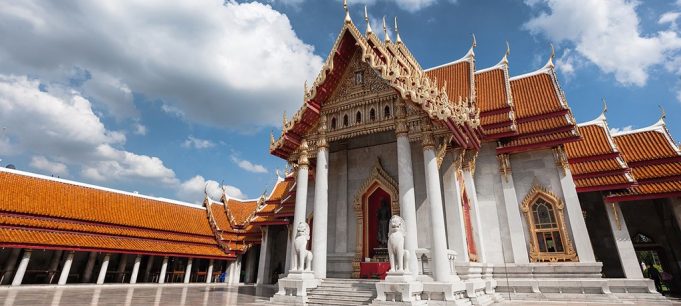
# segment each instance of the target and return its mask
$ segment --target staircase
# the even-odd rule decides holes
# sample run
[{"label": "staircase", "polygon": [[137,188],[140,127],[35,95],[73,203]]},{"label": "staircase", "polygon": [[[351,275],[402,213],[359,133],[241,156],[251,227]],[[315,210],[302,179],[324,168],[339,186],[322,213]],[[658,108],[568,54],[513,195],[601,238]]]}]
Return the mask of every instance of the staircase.
[{"label": "staircase", "polygon": [[308,305],[369,305],[376,296],[376,289],[375,285],[378,280],[354,279],[324,279],[318,287],[308,291]]}]

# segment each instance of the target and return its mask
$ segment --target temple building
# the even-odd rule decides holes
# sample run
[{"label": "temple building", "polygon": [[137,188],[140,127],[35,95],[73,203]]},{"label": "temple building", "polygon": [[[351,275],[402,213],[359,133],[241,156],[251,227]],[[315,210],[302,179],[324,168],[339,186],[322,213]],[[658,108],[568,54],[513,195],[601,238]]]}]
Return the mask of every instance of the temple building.
[{"label": "temple building", "polygon": [[[411,255],[406,263],[419,299],[464,305],[485,305],[501,299],[500,293],[527,299],[585,299],[607,301],[664,302],[658,291],[681,293],[681,150],[666,128],[664,115],[650,127],[613,134],[608,127],[605,110],[592,121],[577,124],[561,87],[551,55],[544,66],[532,72],[511,76],[508,48],[496,66],[476,68],[475,39],[460,59],[425,70],[403,42],[395,19],[394,41],[384,25],[385,39],[380,40],[367,21],[366,30],[360,32],[347,11],[338,36],[316,80],[306,88],[301,108],[289,119],[284,115],[281,134],[270,138],[270,153],[286,161],[290,166],[268,194],[252,200],[239,200],[207,192],[202,206],[138,195],[9,169],[0,169],[0,264],[3,284],[42,283],[213,282],[225,271],[225,282],[271,284],[291,274],[299,223],[310,225],[311,272],[319,287],[308,289],[305,302],[316,303],[349,301],[323,290],[326,284],[354,279],[366,289],[374,285],[357,279],[383,279],[389,269],[387,245],[390,216],[397,215],[404,219],[405,248]],[[643,275],[649,265],[675,276],[658,287]],[[367,296],[354,302],[370,304],[376,294]]]}]

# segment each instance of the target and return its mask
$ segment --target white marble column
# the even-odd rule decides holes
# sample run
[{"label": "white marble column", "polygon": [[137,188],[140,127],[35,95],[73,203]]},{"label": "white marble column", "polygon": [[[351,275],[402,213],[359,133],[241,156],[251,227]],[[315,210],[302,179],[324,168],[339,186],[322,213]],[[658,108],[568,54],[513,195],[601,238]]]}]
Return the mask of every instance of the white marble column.
[{"label": "white marble column", "polygon": [[110,254],[105,254],[98,276],[97,281],[98,286],[99,285],[104,284],[105,279],[110,259]]},{"label": "white marble column", "polygon": [[609,222],[613,235],[616,247],[624,273],[626,278],[633,279],[642,279],[643,275],[635,251],[627,226],[621,211],[619,203],[605,203]]},{"label": "white marble column", "polygon": [[[578,257],[580,262],[586,262],[591,263],[596,262],[594,253],[578,197],[575,184],[571,174],[570,168],[567,164],[567,157],[565,157],[565,166],[559,166],[559,172],[561,186],[565,201],[565,210],[567,214],[570,228]],[[563,150],[559,146],[558,154],[565,156]]]},{"label": "white marble column", "polygon": [[70,251],[67,255],[59,278],[58,285],[65,285],[67,282],[70,271],[75,254],[75,252],[74,251]]},{"label": "white marble column", "polygon": [[250,249],[247,256],[246,260],[246,264],[245,275],[244,283],[254,283],[257,277],[257,254],[254,249]]},{"label": "white marble column", "polygon": [[314,222],[316,225],[312,234],[312,249],[313,257],[312,268],[317,279],[322,279],[326,278],[327,250],[328,211],[328,161],[329,157],[328,144],[325,137],[326,129],[326,116],[322,116],[320,120],[319,134],[320,136],[317,142],[317,153],[314,200]]},{"label": "white marble column", "polygon": [[53,251],[53,252],[48,269],[48,284],[52,284],[53,281],[55,276],[56,276],[58,267],[61,261],[61,258],[63,254],[63,250],[55,250],[57,251]]},{"label": "white marble column", "polygon": [[293,251],[292,248],[292,241],[291,239],[293,235],[292,233],[293,227],[290,223],[286,225],[287,231],[287,235],[286,254],[286,258],[284,264],[284,269],[283,274],[287,274],[291,267]]},{"label": "white marble column", "polygon": [[[295,241],[296,229],[299,223],[306,223],[306,212],[307,200],[309,171],[308,168],[309,163],[307,153],[308,148],[307,141],[303,139],[299,149],[300,151],[300,155],[298,161],[298,167],[296,181],[296,194],[293,227],[290,234],[291,235],[290,242]],[[292,263],[295,250],[291,247],[291,254],[290,259]],[[290,268],[294,268],[292,264]],[[316,261],[314,258],[312,262]]]},{"label": "white marble column", "polygon": [[270,259],[268,252],[269,253],[270,227],[261,227],[262,237],[262,241],[261,241],[257,275],[256,282],[257,285],[265,284],[269,282],[269,263]]},{"label": "white marble column", "polygon": [[155,258],[156,257],[152,255],[148,255],[144,274],[143,278],[143,282],[147,282],[149,281],[149,277],[151,273],[151,269],[152,269]]},{"label": "white marble column", "polygon": [[116,282],[121,283],[124,281],[125,275],[125,269],[127,265],[127,258],[128,258],[127,254],[120,254],[119,257],[119,263],[116,272]]},{"label": "white marble column", "polygon": [[212,277],[214,266],[214,260],[210,258],[206,275],[206,283],[211,283],[212,281]]},{"label": "white marble column", "polygon": [[469,258],[467,240],[464,219],[461,183],[457,177],[461,167],[461,151],[457,150],[450,153],[452,157],[453,161],[449,168],[444,172],[443,179],[443,183],[445,210],[445,214],[447,225],[447,238],[449,249],[453,250],[457,253],[456,258],[456,262],[465,263],[469,263]]},{"label": "white marble column", "polygon": [[408,127],[406,123],[406,111],[404,103],[402,103],[396,107],[396,113],[397,123],[396,127],[397,143],[398,175],[400,214],[405,222],[406,230],[405,247],[411,255],[409,258],[409,269],[415,276],[418,275],[418,261],[415,254],[418,247],[416,218],[415,197],[414,190],[411,148],[408,136]]},{"label": "white marble column", "polygon": [[25,249],[22,258],[15,274],[12,282],[12,286],[16,286],[21,285],[24,276],[29,263],[32,252],[32,250],[30,249]]},{"label": "white marble column", "polygon": [[164,284],[166,275],[168,262],[169,259],[166,255],[163,259],[160,272],[159,275],[158,283],[160,284]]},{"label": "white marble column", "polygon": [[192,258],[188,258],[188,259],[184,276],[184,283],[186,284],[190,282],[190,278],[191,276],[193,259]]},{"label": "white marble column", "polygon": [[499,163],[506,168],[506,173],[501,173],[501,178],[502,186],[509,231],[513,262],[519,264],[525,264],[529,263],[529,258],[528,249],[522,222],[522,215],[518,201],[514,184],[510,160],[510,156],[506,154],[498,155]]},{"label": "white marble column", "polygon": [[434,280],[438,282],[448,282],[457,277],[454,271],[451,271],[447,251],[446,230],[443,211],[441,192],[440,179],[435,150],[435,141],[431,129],[430,122],[421,125],[426,127],[422,136],[427,197],[429,203],[431,236],[432,241],[431,252],[432,263],[431,268]]},{"label": "white marble column", "polygon": [[82,282],[86,283],[90,282],[94,268],[97,256],[97,252],[90,252],[88,256],[88,259],[86,263],[84,272],[83,273],[83,277]]},{"label": "white marble column", "polygon": [[136,284],[137,282],[138,275],[142,257],[141,255],[137,255],[135,258],[132,271],[130,278],[130,284]]},{"label": "white marble column", "polygon": [[479,205],[477,198],[477,193],[473,176],[473,173],[475,165],[475,158],[478,152],[466,152],[463,165],[463,175],[466,192],[470,207],[470,216],[472,227],[472,234],[476,248],[476,254],[478,258],[478,262],[483,263],[487,262],[484,244],[484,238],[483,234],[484,230],[481,223]]},{"label": "white marble column", "polygon": [[21,254],[21,249],[17,248],[15,248],[11,250],[11,251],[2,271],[3,272],[2,277],[0,280],[0,285],[4,285],[10,282],[10,276],[14,267],[15,266],[20,254]]}]

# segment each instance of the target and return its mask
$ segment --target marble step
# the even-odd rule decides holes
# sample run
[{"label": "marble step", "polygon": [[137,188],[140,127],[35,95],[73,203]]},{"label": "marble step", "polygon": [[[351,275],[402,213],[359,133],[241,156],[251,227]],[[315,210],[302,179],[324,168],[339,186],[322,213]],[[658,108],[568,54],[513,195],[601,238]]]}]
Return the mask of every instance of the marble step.
[{"label": "marble step", "polygon": [[318,295],[329,296],[346,296],[350,295],[355,296],[364,296],[368,297],[377,295],[376,294],[376,292],[370,291],[355,291],[349,292],[345,291],[323,290],[313,290],[308,292],[308,296],[315,295],[320,296]]},{"label": "marble step", "polygon": [[327,287],[348,288],[376,288],[374,284],[363,284],[343,283],[329,283],[323,282],[317,287]]},{"label": "marble step", "polygon": [[308,298],[308,304],[332,305],[368,305],[372,303],[373,299],[359,300],[352,300],[346,299],[346,300],[324,299],[316,299]]}]

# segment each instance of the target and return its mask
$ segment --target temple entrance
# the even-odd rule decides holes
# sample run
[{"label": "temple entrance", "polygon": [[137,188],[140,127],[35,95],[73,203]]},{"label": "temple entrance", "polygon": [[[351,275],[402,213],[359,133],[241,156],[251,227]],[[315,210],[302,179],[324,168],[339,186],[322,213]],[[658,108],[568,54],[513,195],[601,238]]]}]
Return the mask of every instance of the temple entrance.
[{"label": "temple entrance", "polygon": [[383,170],[381,163],[377,161],[369,177],[359,190],[355,198],[354,209],[357,217],[356,246],[356,251],[353,263],[353,278],[381,278],[389,268],[387,248],[389,221],[392,215],[399,215],[398,192],[395,181]]}]

